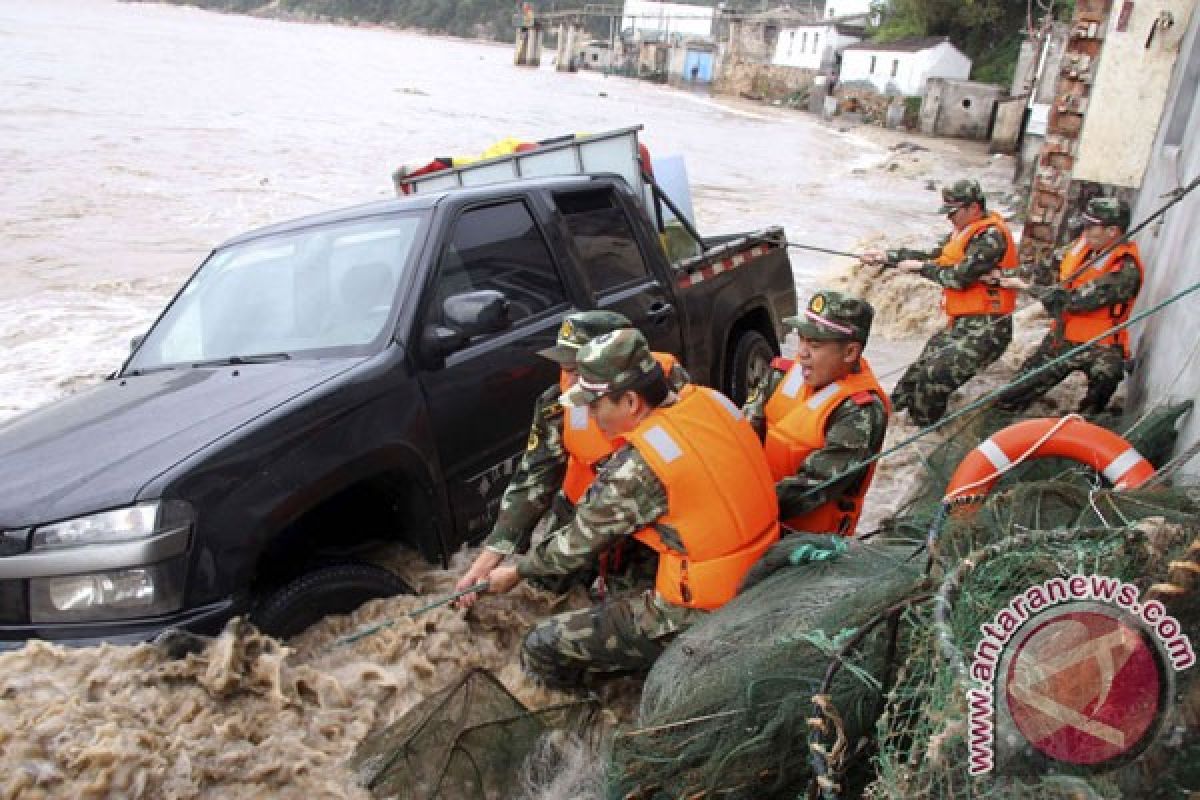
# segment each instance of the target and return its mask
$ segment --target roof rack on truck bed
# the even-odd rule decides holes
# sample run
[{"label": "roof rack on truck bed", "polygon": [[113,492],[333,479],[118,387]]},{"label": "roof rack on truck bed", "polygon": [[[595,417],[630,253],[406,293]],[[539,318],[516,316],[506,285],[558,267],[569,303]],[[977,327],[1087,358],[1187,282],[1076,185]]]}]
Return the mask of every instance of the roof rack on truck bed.
[{"label": "roof rack on truck bed", "polygon": [[[655,207],[652,189],[643,177],[642,154],[637,135],[644,126],[638,125],[596,134],[567,135],[539,142],[527,149],[401,179],[396,183],[412,192],[425,192],[488,184],[530,177],[607,173],[615,173],[624,178],[649,208]],[[643,166],[649,172],[649,163]]]}]

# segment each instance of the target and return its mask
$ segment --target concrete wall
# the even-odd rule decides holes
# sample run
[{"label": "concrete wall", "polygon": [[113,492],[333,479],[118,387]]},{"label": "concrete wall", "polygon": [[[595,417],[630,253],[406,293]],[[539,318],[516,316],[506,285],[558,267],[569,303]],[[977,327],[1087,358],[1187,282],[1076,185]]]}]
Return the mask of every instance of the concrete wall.
[{"label": "concrete wall", "polygon": [[606,44],[589,43],[582,46],[579,53],[579,66],[584,69],[603,70],[615,64],[613,50]]},{"label": "concrete wall", "polygon": [[920,130],[927,135],[933,135],[981,140],[988,138],[997,103],[1005,92],[1001,87],[977,82],[952,80],[944,78],[930,78],[927,82],[920,115]]},{"label": "concrete wall", "polygon": [[834,62],[836,54],[848,45],[861,41],[860,37],[839,34],[834,25],[804,26],[783,29],[780,34],[772,61],[774,65],[795,67],[816,70],[831,66]]},{"label": "concrete wall", "polygon": [[[1200,141],[1186,132],[1200,130],[1200,105],[1197,101],[1197,86],[1200,82],[1200,14],[1193,14],[1187,30],[1169,86],[1163,117],[1153,143],[1139,199],[1134,208],[1134,222],[1145,218],[1165,202],[1163,195],[1200,176]],[[1161,403],[1192,399],[1200,405],[1200,323],[1197,319],[1200,302],[1200,294],[1193,294],[1134,327],[1135,351],[1137,363],[1130,388],[1131,411],[1138,412]],[[1200,261],[1197,257],[1196,233],[1200,230],[1200,189],[1196,189],[1168,212],[1162,222],[1149,227],[1136,237],[1146,262],[1147,278],[1134,311],[1149,308],[1173,294],[1200,281]],[[1177,452],[1193,444],[1200,435],[1200,407],[1183,421]],[[1193,481],[1200,477],[1200,458],[1195,459],[1183,470]]]},{"label": "concrete wall", "polygon": [[947,42],[918,52],[906,52],[860,49],[849,49],[844,51],[840,80],[844,82],[869,82],[878,92],[913,96],[923,95],[926,81],[932,77],[940,77],[964,80],[969,76],[972,61]]},{"label": "concrete wall", "polygon": [[1014,74],[1013,96],[1027,95],[1027,106],[1031,112],[1029,126],[1025,129],[1018,156],[1015,183],[1024,186],[1032,182],[1037,161],[1045,139],[1049,105],[1054,100],[1063,59],[1067,50],[1068,26],[1064,23],[1055,23],[1049,27],[1042,39],[1026,43],[1030,54],[1029,68],[1026,72]]},{"label": "concrete wall", "polygon": [[[1153,144],[1157,121],[1161,115],[1173,69],[1182,39],[1188,28],[1197,0],[1159,0],[1154,3],[1131,3],[1132,12],[1125,16],[1121,3],[1115,3],[1108,19],[1103,45],[1088,104],[1100,113],[1087,114],[1080,136],[1074,179],[1126,187],[1137,187],[1141,182]],[[1159,21],[1162,14],[1169,14],[1175,23],[1165,30]],[[1131,118],[1144,124],[1129,125]]]},{"label": "concrete wall", "polygon": [[768,100],[782,98],[810,88],[817,74],[816,70],[742,62],[724,65],[719,78],[714,84],[714,90],[722,93],[744,95]]},{"label": "concrete wall", "polygon": [[655,2],[651,0],[624,0],[621,30],[631,30],[653,34],[681,34],[693,36],[712,36],[714,8],[709,7],[667,2]]},{"label": "concrete wall", "polygon": [[990,152],[1011,153],[1015,152],[1020,134],[1027,99],[1019,97],[999,101],[991,138]]}]

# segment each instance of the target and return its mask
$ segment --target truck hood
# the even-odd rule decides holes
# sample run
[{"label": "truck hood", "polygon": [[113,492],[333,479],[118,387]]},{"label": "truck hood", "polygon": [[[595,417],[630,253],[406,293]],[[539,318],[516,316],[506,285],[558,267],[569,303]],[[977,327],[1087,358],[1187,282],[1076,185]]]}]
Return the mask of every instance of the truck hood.
[{"label": "truck hood", "polygon": [[0,425],[0,529],[13,529],[59,520],[132,503],[146,483],[185,458],[299,394],[356,365],[361,359],[303,360],[231,367],[170,370],[106,381],[100,385]]}]

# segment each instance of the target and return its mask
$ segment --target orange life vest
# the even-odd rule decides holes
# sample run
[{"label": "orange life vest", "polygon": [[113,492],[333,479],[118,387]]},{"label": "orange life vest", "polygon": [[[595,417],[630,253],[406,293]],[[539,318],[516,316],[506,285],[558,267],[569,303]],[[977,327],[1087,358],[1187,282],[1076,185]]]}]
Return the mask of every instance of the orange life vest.
[{"label": "orange life vest", "polygon": [[[635,534],[635,538],[659,553],[656,589],[664,600],[674,605],[709,610],[718,608],[733,598],[745,574],[769,546],[779,539],[778,508],[769,468],[754,430],[733,403],[718,392],[690,384],[681,390],[678,403],[654,410],[625,438],[647,462],[666,489],[669,510],[652,525]],[[659,530],[668,527],[676,533],[684,551],[672,549],[663,540]]]},{"label": "orange life vest", "polygon": [[[764,449],[775,482],[796,474],[811,454],[825,447],[828,421],[833,412],[848,398],[863,406],[878,398],[889,415],[891,410],[889,397],[879,384],[867,361],[861,359],[862,369],[816,391],[804,383],[801,367],[797,365],[789,370],[765,407],[766,429]],[[864,498],[876,468],[872,462],[859,484],[852,491],[785,522],[791,528],[807,532],[852,535],[862,511]]]},{"label": "orange life vest", "polygon": [[[1072,291],[1103,276],[1118,272],[1126,255],[1132,257],[1142,278],[1144,278],[1144,268],[1137,245],[1128,241],[1114,247],[1105,258],[1094,263],[1081,272],[1079,268],[1090,256],[1092,251],[1081,236],[1062,259],[1059,277],[1065,288]],[[1133,302],[1124,302],[1087,311],[1064,311],[1062,315],[1062,336],[1068,342],[1082,344],[1129,319],[1132,311]],[[1130,354],[1127,328],[1099,340],[1098,344],[1120,345],[1127,359]]]},{"label": "orange life vest", "polygon": [[[562,491],[571,504],[577,504],[595,479],[597,464],[615,451],[616,443],[607,438],[591,418],[586,406],[566,408],[563,429],[563,443],[568,455],[566,473],[563,480]],[[666,375],[669,375],[678,362],[673,354],[656,352],[652,354]],[[560,374],[559,386],[564,393],[571,385],[565,374]]]},{"label": "orange life vest", "polygon": [[[987,285],[978,282],[964,289],[943,288],[943,307],[951,322],[961,316],[984,315],[1002,315],[1012,313],[1016,307],[1017,292],[1012,289]],[[941,253],[935,262],[944,268],[956,266],[965,258],[967,247],[972,238],[992,225],[999,229],[1006,240],[1006,250],[998,266],[1002,270],[1015,270],[1019,265],[1017,249],[1009,228],[997,214],[991,213],[957,231],[943,247]]]}]

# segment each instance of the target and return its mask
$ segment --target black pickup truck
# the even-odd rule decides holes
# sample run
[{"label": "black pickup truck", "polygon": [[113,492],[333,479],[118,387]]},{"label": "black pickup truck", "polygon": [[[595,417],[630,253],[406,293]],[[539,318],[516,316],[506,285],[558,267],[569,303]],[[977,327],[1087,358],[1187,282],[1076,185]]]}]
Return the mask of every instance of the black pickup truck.
[{"label": "black pickup truck", "polygon": [[781,318],[796,311],[793,280],[781,229],[701,241],[693,258],[672,265],[639,197],[614,174],[539,178],[424,194],[304,218],[247,233],[214,249],[134,348],[126,364],[102,384],[16,419],[0,428],[0,650],[34,638],[76,643],[146,640],[171,627],[212,633],[233,615],[246,614],[269,632],[289,636],[321,617],[406,588],[397,576],[361,557],[382,542],[406,544],[436,563],[486,534],[524,441],[534,398],[557,377],[555,366],[534,354],[552,343],[564,315],[577,308],[619,309],[644,331],[655,349],[678,354],[696,381],[722,388],[737,399],[778,348]]}]

